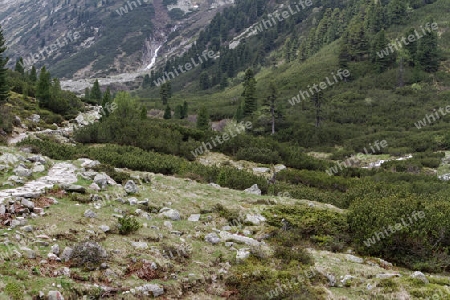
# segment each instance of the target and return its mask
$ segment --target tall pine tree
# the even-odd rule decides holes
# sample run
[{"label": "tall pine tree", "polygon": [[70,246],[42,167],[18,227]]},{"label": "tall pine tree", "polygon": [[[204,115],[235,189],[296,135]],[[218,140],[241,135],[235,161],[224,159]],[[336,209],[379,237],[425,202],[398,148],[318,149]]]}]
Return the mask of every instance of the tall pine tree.
[{"label": "tall pine tree", "polygon": [[243,84],[244,88],[242,95],[244,98],[244,104],[243,111],[244,117],[249,116],[257,109],[256,86],[256,81],[254,77],[254,73],[251,69],[247,69],[245,75]]},{"label": "tall pine tree", "polygon": [[94,83],[90,93],[90,98],[91,102],[95,103],[96,104],[101,104],[102,99],[102,95],[99,84],[98,80],[97,79]]},{"label": "tall pine tree", "polygon": [[209,115],[206,107],[204,105],[200,110],[197,117],[197,121],[196,123],[197,129],[203,130],[207,130],[210,128],[209,125]]},{"label": "tall pine tree", "polygon": [[47,72],[45,66],[41,69],[39,76],[39,79],[37,84],[36,93],[36,98],[38,99],[40,108],[41,107],[48,108],[51,99],[51,95],[50,91],[51,87],[51,77],[49,72]]},{"label": "tall pine tree", "polygon": [[[431,31],[426,34],[419,40],[417,48],[417,61],[420,65],[421,69],[428,73],[432,73],[437,71],[439,67],[440,61],[438,49],[438,37],[436,31]],[[426,21],[430,24],[433,24],[433,20]]]}]

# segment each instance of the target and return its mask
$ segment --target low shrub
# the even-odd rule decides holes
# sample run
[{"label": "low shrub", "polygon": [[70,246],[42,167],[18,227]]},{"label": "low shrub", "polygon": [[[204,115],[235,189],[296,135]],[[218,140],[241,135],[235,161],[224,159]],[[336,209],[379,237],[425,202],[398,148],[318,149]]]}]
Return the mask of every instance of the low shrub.
[{"label": "low shrub", "polygon": [[138,230],[141,226],[137,220],[134,217],[130,216],[125,216],[118,219],[118,223],[119,233],[123,235],[125,235],[129,234]]},{"label": "low shrub", "polygon": [[95,242],[83,242],[76,245],[73,249],[71,261],[72,265],[76,267],[80,267],[85,268],[89,270],[93,270],[98,267],[99,267],[102,262],[104,262],[107,257],[107,252],[102,246]]}]

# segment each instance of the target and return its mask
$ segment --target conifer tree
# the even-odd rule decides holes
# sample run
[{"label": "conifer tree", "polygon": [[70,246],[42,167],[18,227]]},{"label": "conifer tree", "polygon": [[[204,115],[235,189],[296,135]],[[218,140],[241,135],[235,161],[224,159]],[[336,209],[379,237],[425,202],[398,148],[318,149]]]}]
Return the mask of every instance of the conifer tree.
[{"label": "conifer tree", "polygon": [[244,117],[251,115],[257,109],[256,86],[256,80],[255,80],[253,71],[251,69],[247,69],[245,75],[243,84],[244,88],[242,95],[244,98],[244,104],[243,111]]},{"label": "conifer tree", "polygon": [[110,87],[108,86],[103,96],[101,105],[102,107],[102,112],[103,116],[107,117],[110,115],[111,111],[110,112],[111,108],[112,98],[110,90]]},{"label": "conifer tree", "polygon": [[89,87],[86,87],[85,89],[84,96],[85,102],[89,102],[90,100],[90,91]]},{"label": "conifer tree", "polygon": [[33,65],[30,72],[29,78],[31,82],[35,83],[37,80],[37,72],[35,66]]},{"label": "conifer tree", "polygon": [[272,135],[275,134],[275,103],[277,99],[277,90],[275,85],[274,82],[270,82],[269,87],[269,94],[267,99],[268,99],[270,105],[270,109],[272,121],[271,133]]},{"label": "conifer tree", "polygon": [[197,124],[196,122],[197,129],[204,130],[208,130],[209,128],[209,115],[206,107],[204,105],[200,110],[197,117]]},{"label": "conifer tree", "polygon": [[15,69],[14,70],[19,73],[23,75],[24,75],[24,65],[22,57],[18,58],[15,65]]},{"label": "conifer tree", "polygon": [[[438,37],[436,31],[431,31],[426,34],[418,41],[417,52],[417,61],[421,68],[424,72],[432,73],[437,71],[439,67],[440,61],[438,49]],[[426,21],[430,24],[433,24],[433,20]]]},{"label": "conifer tree", "polygon": [[167,105],[164,112],[163,118],[166,119],[170,119],[172,118],[171,111],[171,107],[170,109],[169,105]]},{"label": "conifer tree", "polygon": [[163,105],[167,105],[168,101],[171,97],[171,86],[170,82],[166,82],[160,86],[160,95],[162,102]]},{"label": "conifer tree", "polygon": [[140,119],[143,120],[147,119],[147,108],[143,105],[140,112]]},{"label": "conifer tree", "polygon": [[385,34],[384,30],[381,30],[380,32],[375,35],[374,41],[372,45],[371,58],[372,62],[375,64],[377,72],[381,73],[385,71],[395,60],[395,53],[390,53],[390,55],[382,55],[382,57],[381,57],[377,54],[388,46],[388,42],[385,36]]},{"label": "conifer tree", "polygon": [[98,80],[97,79],[94,83],[90,93],[90,100],[95,103],[97,104],[101,104],[102,99],[102,95],[99,84]]},{"label": "conifer tree", "polygon": [[188,117],[188,105],[187,101],[184,101],[183,103],[182,118],[183,119],[189,118]]},{"label": "conifer tree", "polygon": [[51,77],[49,72],[47,72],[45,66],[41,69],[39,76],[39,79],[37,84],[36,93],[36,98],[38,99],[40,108],[41,107],[48,108],[49,106],[51,95],[50,91],[51,85]]}]

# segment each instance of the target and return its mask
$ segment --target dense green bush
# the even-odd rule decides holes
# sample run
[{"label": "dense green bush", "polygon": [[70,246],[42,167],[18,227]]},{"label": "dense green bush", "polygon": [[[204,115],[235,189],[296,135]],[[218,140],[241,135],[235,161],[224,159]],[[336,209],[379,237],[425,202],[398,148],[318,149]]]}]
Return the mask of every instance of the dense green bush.
[{"label": "dense green bush", "polygon": [[271,207],[264,211],[268,224],[289,232],[285,234],[275,234],[275,240],[279,241],[283,245],[288,247],[293,245],[302,241],[307,241],[325,249],[334,251],[341,250],[350,243],[350,237],[348,234],[347,215],[329,210],[297,205],[298,206],[288,206],[279,205]]},{"label": "dense green bush", "polygon": [[123,235],[126,235],[134,232],[138,230],[141,226],[138,221],[134,217],[130,216],[125,216],[118,219],[118,223],[119,233]]},{"label": "dense green bush", "polygon": [[443,198],[436,197],[429,199],[423,199],[419,196],[406,194],[385,196],[381,195],[369,198],[363,197],[355,200],[350,207],[350,212],[348,218],[350,233],[358,250],[365,254],[381,257],[410,268],[432,272],[439,272],[447,270],[450,265],[450,258],[448,251],[450,244],[450,222],[447,216],[450,212],[450,203]]},{"label": "dense green bush", "polygon": [[236,159],[241,160],[246,160],[251,161],[268,164],[274,164],[281,163],[282,161],[277,151],[273,151],[269,149],[265,148],[261,148],[249,147],[247,148],[242,148],[238,151],[236,155]]}]

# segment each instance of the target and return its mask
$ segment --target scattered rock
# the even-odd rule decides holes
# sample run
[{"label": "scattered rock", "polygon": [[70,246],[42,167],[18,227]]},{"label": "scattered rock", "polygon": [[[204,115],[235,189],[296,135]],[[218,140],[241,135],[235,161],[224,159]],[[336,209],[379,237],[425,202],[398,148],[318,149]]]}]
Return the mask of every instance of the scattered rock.
[{"label": "scattered rock", "polygon": [[277,164],[279,165],[275,165],[274,168],[276,173],[277,173],[287,168],[286,166],[282,164]]},{"label": "scattered rock", "polygon": [[327,273],[326,276],[327,277],[329,286],[332,287],[336,286],[336,279],[334,275],[332,274]]},{"label": "scattered rock", "polygon": [[136,249],[141,250],[148,249],[148,244],[145,242],[132,242],[131,245]]},{"label": "scattered rock", "polygon": [[428,284],[429,282],[429,281],[425,275],[421,272],[420,271],[416,271],[410,276],[413,278],[417,279],[421,281],[425,284]]},{"label": "scattered rock", "polygon": [[252,214],[247,214],[244,222],[248,222],[256,226],[260,225],[262,222],[266,221],[266,218],[259,214],[251,215]]},{"label": "scattered rock", "polygon": [[60,292],[58,291],[49,291],[47,296],[48,298],[46,299],[51,300],[64,300],[64,298]]},{"label": "scattered rock", "polygon": [[49,260],[50,261],[61,261],[61,260],[58,256],[53,253],[49,253],[48,252],[47,257]]},{"label": "scattered rock", "polygon": [[27,208],[32,210],[32,208],[33,210],[35,206],[34,202],[26,199],[22,199],[21,201],[21,205]]},{"label": "scattered rock", "polygon": [[209,183],[210,186],[217,188],[221,188],[222,187],[218,184],[214,183]]},{"label": "scattered rock", "polygon": [[238,262],[242,262],[247,259],[250,255],[250,250],[247,248],[244,248],[237,250],[236,257],[236,261]]},{"label": "scattered rock", "polygon": [[36,253],[32,249],[25,247],[21,247],[20,249],[23,253],[26,258],[31,259],[35,259],[36,257]]},{"label": "scattered rock", "polygon": [[83,187],[79,185],[71,184],[67,184],[69,185],[63,185],[62,188],[67,192],[81,193],[82,194],[86,193],[86,189]]},{"label": "scattered rock", "polygon": [[45,171],[45,166],[40,163],[41,162],[36,162],[33,167],[32,170],[33,173],[40,173]]},{"label": "scattered rock", "polygon": [[216,233],[210,233],[205,236],[205,241],[210,243],[213,244],[218,244],[221,240]]},{"label": "scattered rock", "polygon": [[30,121],[34,123],[39,123],[40,121],[40,117],[41,119],[40,115],[36,114],[32,114],[29,118]]},{"label": "scattered rock", "polygon": [[20,165],[12,171],[17,175],[15,176],[26,177],[30,177],[32,175],[32,171],[28,169],[21,165]]},{"label": "scattered rock", "polygon": [[51,252],[56,255],[59,255],[60,251],[60,248],[58,244],[54,244],[51,248]]},{"label": "scattered rock", "polygon": [[150,291],[151,292],[152,292],[154,298],[164,294],[164,288],[156,284],[145,284],[145,285],[138,287],[135,288],[135,290],[144,294],[144,295],[148,295]]},{"label": "scattered rock", "polygon": [[71,259],[73,254],[73,249],[70,247],[65,247],[61,255],[61,259],[64,263],[65,262]]},{"label": "scattered rock", "polygon": [[237,243],[241,243],[245,244],[249,246],[259,246],[261,243],[256,240],[252,238],[247,237],[235,234],[231,234],[231,233],[225,231],[221,231],[220,233],[220,237],[225,241],[229,241],[229,240],[233,241]]},{"label": "scattered rock", "polygon": [[110,230],[110,227],[106,225],[101,225],[100,224],[99,229],[106,233],[107,232],[111,231]]},{"label": "scattered rock", "polygon": [[355,277],[350,275],[345,275],[341,281],[342,285],[344,286],[348,286],[350,285],[352,280],[356,278]]},{"label": "scattered rock", "polygon": [[84,212],[84,216],[88,218],[95,218],[97,217],[96,213],[89,209]]},{"label": "scattered rock", "polygon": [[29,225],[25,226],[23,226],[22,229],[23,231],[28,232],[32,232],[33,230],[33,226]]},{"label": "scattered rock", "polygon": [[188,217],[188,221],[194,222],[198,222],[200,218],[201,215],[199,214],[191,214],[189,218]]},{"label": "scattered rock", "polygon": [[261,195],[261,190],[259,189],[257,184],[252,185],[250,188],[244,190],[244,192],[249,193],[247,194]]},{"label": "scattered rock", "polygon": [[128,198],[128,201],[130,205],[137,205],[138,201],[138,199],[134,197],[130,197],[132,198]]},{"label": "scattered rock", "polygon": [[170,230],[172,230],[172,223],[169,221],[164,221],[163,225],[169,229]]},{"label": "scattered rock", "polygon": [[160,210],[160,214],[161,214],[165,217],[170,219],[173,221],[177,221],[181,219],[180,213],[176,210],[165,207]]},{"label": "scattered rock", "polygon": [[125,191],[129,194],[134,194],[138,193],[139,190],[137,186],[134,182],[133,180],[128,180],[125,185],[124,188]]},{"label": "scattered rock", "polygon": [[270,168],[258,167],[254,168],[253,167],[253,172],[258,173],[266,173],[270,172]]},{"label": "scattered rock", "polygon": [[361,258],[353,255],[351,254],[346,254],[346,259],[349,261],[357,263],[363,263],[364,261],[365,260]]},{"label": "scattered rock", "polygon": [[95,191],[100,191],[101,189],[98,184],[94,183],[93,182],[90,186],[89,184],[89,189],[91,189]]}]

